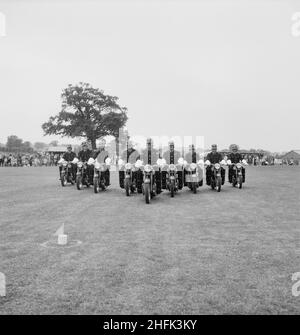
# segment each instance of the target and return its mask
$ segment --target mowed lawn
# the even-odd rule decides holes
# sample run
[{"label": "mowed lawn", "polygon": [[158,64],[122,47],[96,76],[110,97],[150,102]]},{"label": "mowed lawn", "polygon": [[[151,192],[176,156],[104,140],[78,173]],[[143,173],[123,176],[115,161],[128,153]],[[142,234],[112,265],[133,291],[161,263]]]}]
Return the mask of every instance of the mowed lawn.
[{"label": "mowed lawn", "polygon": [[[155,198],[150,205],[146,205],[141,195],[126,197],[123,190],[119,189],[116,173],[112,172],[112,184],[108,190],[95,195],[92,189],[77,191],[74,186],[60,187],[57,168],[0,168],[0,272],[5,273],[7,282],[7,297],[0,297],[0,314],[217,314],[221,313],[274,314],[300,314],[300,298],[292,295],[292,274],[300,271],[300,212],[299,208],[300,192],[300,167],[248,167],[245,187],[241,190],[235,189],[227,182],[220,194],[203,185],[195,196],[186,188],[171,198],[167,191]],[[56,238],[52,235],[63,222],[69,240],[80,240],[82,244],[75,247],[44,248],[41,244]]]}]

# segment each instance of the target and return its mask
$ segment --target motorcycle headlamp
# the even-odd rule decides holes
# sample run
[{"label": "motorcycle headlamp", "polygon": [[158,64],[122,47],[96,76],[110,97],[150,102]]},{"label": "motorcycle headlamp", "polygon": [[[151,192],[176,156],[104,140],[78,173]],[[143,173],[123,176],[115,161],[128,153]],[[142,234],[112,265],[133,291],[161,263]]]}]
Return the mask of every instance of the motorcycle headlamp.
[{"label": "motorcycle headlamp", "polygon": [[163,166],[167,163],[166,162],[165,159],[158,159],[156,163],[158,164],[156,165]]},{"label": "motorcycle headlamp", "polygon": [[135,166],[137,169],[141,168],[141,167],[143,164],[144,163],[140,160],[137,160],[135,164]]},{"label": "motorcycle headlamp", "polygon": [[101,163],[97,162],[95,163],[95,167],[97,170],[100,169],[100,164]]},{"label": "motorcycle headlamp", "polygon": [[105,163],[108,165],[112,164],[111,163],[111,158],[107,157],[105,160]]},{"label": "motorcycle headlamp", "polygon": [[194,163],[191,163],[190,166],[191,170],[195,170],[197,167],[198,166]]},{"label": "motorcycle headlamp", "polygon": [[62,164],[65,168],[68,164],[67,162],[62,162]]},{"label": "motorcycle headlamp", "polygon": [[221,168],[219,167],[221,167],[219,163],[217,163],[216,162],[215,167],[217,170]]},{"label": "motorcycle headlamp", "polygon": [[131,170],[132,166],[130,163],[126,163],[125,165],[125,169],[129,170],[130,168]]},{"label": "motorcycle headlamp", "polygon": [[242,164],[241,163],[237,163],[236,166],[238,169],[242,168]]},{"label": "motorcycle headlamp", "polygon": [[78,162],[77,166],[80,168],[84,165],[83,164],[82,162]]},{"label": "motorcycle headlamp", "polygon": [[170,172],[171,171],[175,171],[176,170],[176,166],[174,164],[170,164],[169,167]]},{"label": "motorcycle headlamp", "polygon": [[144,168],[145,172],[151,172],[152,170],[152,169],[151,165],[147,164],[147,166],[146,164]]}]

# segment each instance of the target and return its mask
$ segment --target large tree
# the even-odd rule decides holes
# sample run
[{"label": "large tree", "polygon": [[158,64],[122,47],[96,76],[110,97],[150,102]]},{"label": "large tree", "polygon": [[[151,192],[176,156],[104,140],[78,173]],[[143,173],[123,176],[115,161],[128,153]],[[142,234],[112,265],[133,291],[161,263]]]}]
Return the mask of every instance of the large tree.
[{"label": "large tree", "polygon": [[22,143],[22,150],[25,152],[33,152],[33,148],[31,142],[27,141],[26,141]]},{"label": "large tree", "polygon": [[96,149],[96,140],[102,137],[109,135],[118,136],[118,132],[119,128],[123,127],[127,121],[126,107],[122,107],[117,103],[118,99],[116,96],[105,95],[103,91],[92,87],[87,83],[80,83],[77,85],[70,85],[62,92],[62,110],[58,115],[50,117],[49,121],[42,125],[45,135],[56,135],[72,137],[84,137],[92,144],[92,148]]},{"label": "large tree", "polygon": [[19,138],[15,135],[10,135],[9,137],[8,135],[6,146],[8,151],[18,151],[22,149],[23,140]]}]

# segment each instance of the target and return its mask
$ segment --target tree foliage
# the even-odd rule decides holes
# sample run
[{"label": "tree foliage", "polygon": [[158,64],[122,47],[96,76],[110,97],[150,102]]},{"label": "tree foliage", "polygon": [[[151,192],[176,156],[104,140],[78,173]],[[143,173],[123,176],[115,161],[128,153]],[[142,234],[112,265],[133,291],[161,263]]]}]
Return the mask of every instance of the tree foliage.
[{"label": "tree foliage", "polygon": [[31,142],[27,141],[23,142],[23,140],[17,136],[15,135],[9,135],[7,139],[6,145],[5,147],[7,151],[16,152],[32,152],[33,150]]},{"label": "tree foliage", "polygon": [[70,85],[64,89],[61,96],[62,100],[62,109],[58,115],[50,117],[49,121],[42,125],[45,135],[56,135],[72,137],[83,137],[90,141],[94,149],[96,146],[96,140],[102,137],[110,135],[117,137],[119,128],[123,127],[127,121],[126,107],[121,107],[118,103],[118,98],[114,96],[105,95],[103,91],[92,87],[87,83],[81,83],[78,85]]}]

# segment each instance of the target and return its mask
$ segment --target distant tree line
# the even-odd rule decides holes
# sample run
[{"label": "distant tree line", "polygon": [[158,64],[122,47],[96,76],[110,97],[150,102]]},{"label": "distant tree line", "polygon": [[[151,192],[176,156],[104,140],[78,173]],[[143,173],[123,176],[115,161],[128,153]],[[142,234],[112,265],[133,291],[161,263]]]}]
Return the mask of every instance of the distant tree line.
[{"label": "distant tree line", "polygon": [[29,141],[22,141],[24,140],[15,135],[11,135],[7,137],[7,141],[5,145],[0,145],[0,151],[5,152],[9,152],[16,153],[20,152],[25,153],[31,153],[44,151],[48,146],[56,146],[58,145],[58,141],[53,141],[48,144],[43,142],[38,142],[32,143]]}]

